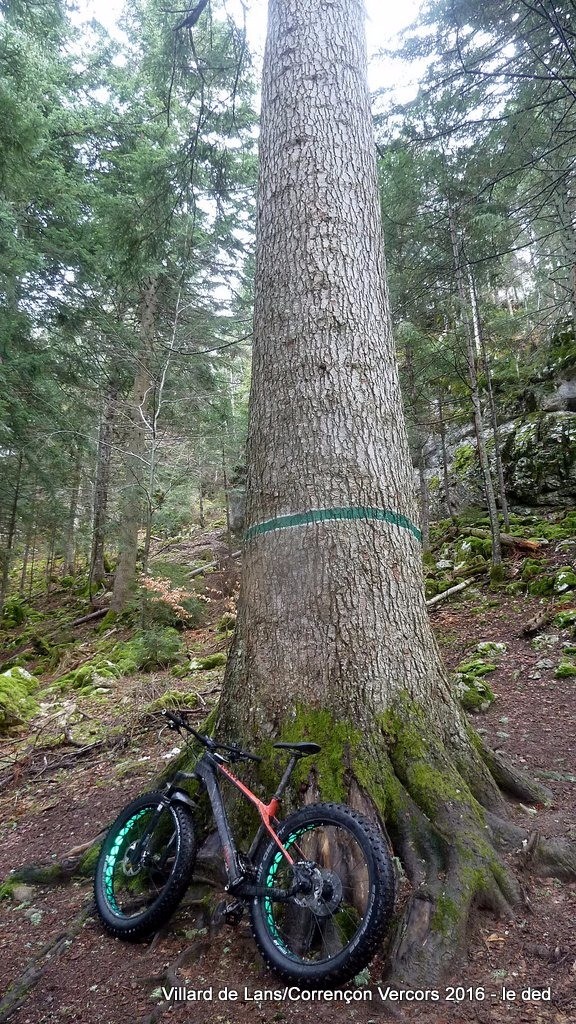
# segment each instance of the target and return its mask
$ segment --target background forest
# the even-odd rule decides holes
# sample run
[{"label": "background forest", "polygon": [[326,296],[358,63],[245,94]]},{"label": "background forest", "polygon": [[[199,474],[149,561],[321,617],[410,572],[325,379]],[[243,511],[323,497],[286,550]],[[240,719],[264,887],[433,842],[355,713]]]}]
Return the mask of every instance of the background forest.
[{"label": "background forest", "polygon": [[[245,31],[215,2],[191,29],[158,2],[132,4],[112,37],[98,22],[84,23],[65,4],[7,3],[2,4],[0,351],[0,599],[33,596],[54,578],[87,572],[90,596],[115,576],[112,607],[121,612],[132,598],[136,573],[151,573],[150,539],[175,537],[203,520],[206,503],[218,493],[237,527],[249,380],[257,97]],[[391,302],[415,467],[419,470],[425,535],[430,501],[436,518],[485,501],[495,529],[494,488],[507,526],[506,498],[521,505],[569,503],[573,497],[574,324],[576,315],[576,199],[574,182],[576,42],[570,4],[425,4],[418,24],[386,60],[416,61],[423,77],[416,99],[401,108],[381,89],[375,109]]]},{"label": "background forest", "polygon": [[[172,538],[203,518],[204,499],[233,488],[243,455],[249,373],[250,307],[256,156],[256,91],[244,32],[218,3],[190,30],[158,3],[132,4],[112,38],[97,22],[79,25],[62,4],[4,3],[2,24],[1,149],[2,213],[0,222],[1,268],[0,604],[10,594],[33,595],[57,572],[65,577],[87,568],[93,594],[120,558],[112,607],[124,609],[138,570],[148,573],[151,537]],[[576,388],[572,382],[576,307],[576,195],[574,186],[576,41],[568,5],[462,4],[424,6],[418,27],[407,33],[400,56],[426,65],[417,99],[401,109],[379,94],[376,121],[391,300],[415,465],[420,471],[424,520],[430,497],[437,518],[471,501],[463,480],[478,456],[467,440],[470,425],[481,416],[499,503],[569,502],[575,492],[572,465]]]}]

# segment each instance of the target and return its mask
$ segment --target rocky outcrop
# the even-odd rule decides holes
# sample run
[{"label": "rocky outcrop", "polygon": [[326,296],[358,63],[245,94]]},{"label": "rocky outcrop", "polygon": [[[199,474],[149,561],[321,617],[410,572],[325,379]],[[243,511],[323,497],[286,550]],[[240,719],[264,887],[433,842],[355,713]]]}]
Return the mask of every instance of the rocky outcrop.
[{"label": "rocky outcrop", "polygon": [[[576,503],[576,412],[561,410],[536,413],[504,423],[500,428],[501,442],[507,496],[512,503],[528,506],[564,506]],[[450,471],[450,485],[453,510],[457,511],[483,504],[482,483],[472,425],[449,430],[446,437]],[[440,438],[433,434],[428,440],[425,451],[428,477],[434,515],[445,515],[447,510],[442,485],[442,460]],[[485,435],[489,454],[493,458],[494,445],[491,431],[487,430]]]}]

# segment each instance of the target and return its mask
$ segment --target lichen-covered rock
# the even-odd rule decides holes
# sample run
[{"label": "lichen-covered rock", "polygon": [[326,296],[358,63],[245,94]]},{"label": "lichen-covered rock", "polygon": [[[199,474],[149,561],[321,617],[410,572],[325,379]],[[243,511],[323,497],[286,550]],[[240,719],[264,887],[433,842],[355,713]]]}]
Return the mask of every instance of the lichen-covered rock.
[{"label": "lichen-covered rock", "polygon": [[[561,507],[574,502],[576,498],[576,412],[565,408],[549,411],[533,412],[500,425],[501,450],[508,499],[527,506],[552,505]],[[447,451],[450,468],[450,491],[452,510],[459,512],[484,504],[482,479],[472,425],[465,425],[446,431]],[[440,485],[430,489],[431,512],[434,518],[447,514],[442,475],[442,447],[439,435],[430,435],[425,448],[428,481],[440,479]],[[494,446],[492,432],[487,425],[485,436],[490,460],[494,471]]]},{"label": "lichen-covered rock", "polygon": [[508,425],[503,431],[505,436],[502,450],[507,488],[512,499],[531,505],[544,504],[562,505],[576,499],[576,414],[565,411],[542,413],[527,420]]}]

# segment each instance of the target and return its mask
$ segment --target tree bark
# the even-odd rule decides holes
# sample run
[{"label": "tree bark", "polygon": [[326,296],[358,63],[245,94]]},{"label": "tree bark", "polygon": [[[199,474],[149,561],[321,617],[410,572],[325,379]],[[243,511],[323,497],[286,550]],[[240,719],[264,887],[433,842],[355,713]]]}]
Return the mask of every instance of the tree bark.
[{"label": "tree bark", "polygon": [[[218,722],[219,733],[263,746],[277,740],[315,740],[324,746],[313,770],[304,762],[294,784],[307,802],[322,798],[348,801],[384,823],[414,888],[393,943],[390,976],[412,984],[439,978],[462,940],[470,908],[477,901],[501,911],[520,899],[519,887],[493,846],[483,807],[500,816],[506,807],[496,780],[512,791],[520,776],[509,776],[472,731],[450,685],[431,630],[425,602],[417,508],[389,320],[363,30],[363,4],[358,0],[271,0],[262,92],[253,364],[247,456],[247,530],[237,628],[225,677]],[[544,798],[541,789],[525,782],[533,797]]]}]

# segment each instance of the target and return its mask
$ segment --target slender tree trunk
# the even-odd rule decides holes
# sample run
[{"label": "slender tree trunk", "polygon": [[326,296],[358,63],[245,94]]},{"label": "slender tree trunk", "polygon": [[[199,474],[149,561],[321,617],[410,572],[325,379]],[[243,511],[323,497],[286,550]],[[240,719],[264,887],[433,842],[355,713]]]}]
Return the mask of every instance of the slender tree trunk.
[{"label": "slender tree trunk", "polygon": [[98,585],[102,583],[106,574],[104,559],[108,498],[112,449],[117,401],[117,390],[114,385],[108,392],[105,399],[100,424],[94,498],[92,545],[90,564],[90,580]]},{"label": "slender tree trunk", "polygon": [[448,514],[454,521],[455,517],[451,496],[449,476],[449,469],[448,456],[446,444],[446,433],[443,409],[443,404],[440,392],[437,398],[438,408],[439,428],[441,443],[441,447],[443,474],[443,482],[445,498]]},{"label": "slender tree trunk", "polygon": [[571,189],[572,181],[572,172],[568,169],[564,176],[559,179],[556,188],[556,200],[562,232],[562,238],[568,264],[568,284],[569,304],[574,334],[576,338],[576,196]]},{"label": "slender tree trunk", "polygon": [[15,485],[8,526],[4,551],[2,553],[2,573],[0,581],[0,614],[7,595],[8,585],[12,556],[12,552],[16,530],[17,515],[21,481],[23,459],[23,455],[20,453],[18,460]]},{"label": "slender tree trunk", "polygon": [[422,544],[423,552],[429,551],[430,547],[429,528],[430,530],[430,507],[428,483],[426,478],[425,465],[424,444],[421,443],[419,449],[418,467],[421,521]]},{"label": "slender tree trunk", "polygon": [[28,527],[26,534],[25,547],[24,551],[22,568],[20,580],[19,594],[23,596],[25,591],[28,562],[32,537],[32,526],[31,523]]},{"label": "slender tree trunk", "polygon": [[495,496],[484,435],[484,427],[477,373],[477,357],[474,331],[465,312],[468,305],[465,284],[465,262],[463,258],[454,213],[450,207],[449,212],[449,222],[460,308],[460,322],[465,330],[467,353],[468,372],[473,413],[473,419],[479,459],[484,485],[484,489],[491,526],[492,546],[492,565],[497,566],[501,565],[502,560],[499,523]]},{"label": "slender tree trunk", "polygon": [[30,569],[29,594],[29,600],[32,596],[34,577],[35,559],[37,536],[38,514],[38,499],[36,499],[34,514],[34,521],[32,529],[32,541]]},{"label": "slender tree trunk", "polygon": [[50,539],[46,562],[46,573],[45,571],[46,588],[48,595],[51,592],[52,576],[55,554],[56,534],[56,526],[53,526],[51,530]]},{"label": "slender tree trunk", "polygon": [[479,312],[475,283],[471,271],[469,271],[470,292],[475,338],[481,357],[486,380],[486,392],[488,400],[494,443],[494,455],[496,472],[498,481],[499,501],[502,512],[504,529],[509,531],[510,525],[508,505],[507,501],[502,458],[498,418],[492,385],[492,377],[486,349],[485,339]]},{"label": "slender tree trunk", "polygon": [[223,447],[221,455],[221,459],[223,479],[223,484],[225,500],[226,519],[227,531],[227,536],[228,558],[231,559],[233,549],[231,529],[230,503],[225,451]]},{"label": "slender tree trunk", "polygon": [[72,487],[69,512],[65,538],[63,572],[66,575],[73,575],[75,570],[76,546],[76,523],[81,482],[81,455],[78,451],[75,461],[72,479]]},{"label": "slender tree trunk", "polygon": [[138,534],[143,518],[143,501],[145,493],[145,440],[147,427],[146,408],[151,386],[150,367],[151,353],[155,332],[158,297],[158,278],[152,277],[147,281],[142,293],[140,307],[140,342],[137,367],[130,402],[125,460],[125,479],[121,505],[119,560],[116,572],[111,607],[113,611],[120,612],[125,609],[134,591],[138,548]]},{"label": "slender tree trunk", "polygon": [[505,778],[508,790],[534,795],[538,788],[500,770],[500,762],[471,730],[456,699],[435,644],[425,604],[417,505],[388,313],[377,180],[363,36],[363,4],[357,0],[271,0],[262,92],[253,359],[247,463],[247,530],[237,628],[224,682],[218,730],[249,743],[311,739],[324,746],[313,771],[304,762],[295,782],[305,800],[345,799],[384,822],[413,885],[392,949],[391,976],[413,983],[438,978],[461,940],[470,908],[475,900],[500,910],[519,897],[517,884],[496,852],[481,803],[502,815],[507,811],[495,777]]}]

